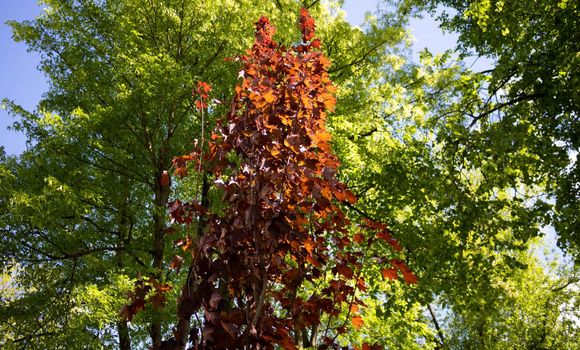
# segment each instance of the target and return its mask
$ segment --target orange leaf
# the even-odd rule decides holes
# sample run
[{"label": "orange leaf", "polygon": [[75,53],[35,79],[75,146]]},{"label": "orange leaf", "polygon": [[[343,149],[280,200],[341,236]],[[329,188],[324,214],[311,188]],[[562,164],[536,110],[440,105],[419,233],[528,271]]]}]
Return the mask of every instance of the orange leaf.
[{"label": "orange leaf", "polygon": [[354,327],[358,330],[364,325],[364,321],[361,316],[357,315],[354,315],[351,320]]},{"label": "orange leaf", "polygon": [[269,91],[262,95],[266,102],[271,103],[275,101],[276,100],[276,96],[271,92]]},{"label": "orange leaf", "polygon": [[359,310],[359,306],[355,304],[352,304],[350,307],[350,312],[353,313],[353,314],[358,312]]},{"label": "orange leaf", "polygon": [[365,240],[364,234],[363,236],[361,233],[358,233],[354,235],[353,240],[357,243],[359,244]]},{"label": "orange leaf", "polygon": [[347,201],[351,204],[355,204],[357,202],[357,198],[356,197],[350,190],[346,190],[344,193]]},{"label": "orange leaf", "polygon": [[278,158],[278,157],[280,154],[280,153],[279,149],[275,148],[273,148],[270,152],[273,157]]},{"label": "orange leaf", "polygon": [[323,94],[322,97],[324,98],[323,102],[327,110],[332,111],[334,111],[336,103],[336,99],[330,94]]},{"label": "orange leaf", "polygon": [[394,280],[398,278],[398,274],[396,269],[383,269],[385,268],[381,269],[381,273],[384,279]]},{"label": "orange leaf", "polygon": [[332,198],[332,192],[330,188],[326,186],[322,186],[324,187],[321,187],[321,192],[323,196],[324,197],[329,200],[333,199]]},{"label": "orange leaf", "polygon": [[329,132],[325,131],[320,131],[313,135],[312,137],[312,141],[316,144],[323,142],[326,142],[331,140],[331,135]]},{"label": "orange leaf", "polygon": [[311,254],[313,253],[315,245],[314,244],[309,238],[308,240],[304,241],[304,243],[303,244],[308,253]]},{"label": "orange leaf", "polygon": [[418,281],[418,279],[414,273],[407,267],[401,270],[405,281],[408,284],[416,284]]}]

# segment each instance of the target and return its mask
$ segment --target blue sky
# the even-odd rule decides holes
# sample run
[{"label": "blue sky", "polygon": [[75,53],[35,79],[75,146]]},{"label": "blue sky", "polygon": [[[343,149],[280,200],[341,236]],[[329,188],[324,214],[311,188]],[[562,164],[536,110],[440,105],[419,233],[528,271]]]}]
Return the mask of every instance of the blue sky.
[{"label": "blue sky", "polygon": [[[23,43],[15,43],[12,39],[11,28],[4,23],[9,20],[15,20],[19,21],[32,19],[42,11],[37,4],[37,0],[0,0],[0,62],[0,100],[6,98],[14,101],[29,110],[33,110],[40,99],[43,92],[47,90],[47,84],[44,75],[37,68],[39,61],[38,54],[31,52],[27,52],[26,47]],[[416,37],[414,48],[416,53],[427,46],[434,54],[455,47],[457,35],[451,34],[443,35],[433,18],[426,17],[420,20],[411,21],[412,34]],[[0,145],[5,147],[6,153],[12,155],[21,153],[25,148],[25,136],[15,131],[10,131],[6,129],[15,120],[4,110],[0,108]],[[379,0],[346,0],[344,8],[347,13],[347,19],[352,23],[357,25],[362,23],[365,12],[374,10]]]},{"label": "blue sky", "polygon": [[[15,20],[19,21],[33,18],[41,12],[36,0],[0,0],[0,52],[3,52],[0,56],[0,100],[6,98],[14,101],[26,108],[32,110],[38,102],[47,85],[43,74],[37,70],[39,59],[35,53],[28,53],[23,43],[15,43],[12,39],[11,28],[4,23],[9,20]],[[0,145],[4,146],[8,154],[17,154],[25,149],[25,139],[24,135],[5,129],[13,122],[13,118],[4,110],[0,108]]]}]

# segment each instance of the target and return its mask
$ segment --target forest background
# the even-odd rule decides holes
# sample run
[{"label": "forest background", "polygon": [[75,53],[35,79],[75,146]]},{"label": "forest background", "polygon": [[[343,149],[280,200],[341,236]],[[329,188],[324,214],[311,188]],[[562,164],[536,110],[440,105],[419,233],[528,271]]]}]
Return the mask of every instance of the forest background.
[{"label": "forest background", "polygon": [[[310,9],[317,22],[321,48],[334,64],[328,71],[338,88],[336,110],[329,119],[333,148],[342,163],[340,177],[360,199],[349,212],[387,222],[403,249],[402,257],[419,278],[417,285],[404,284],[371,263],[362,271],[369,286],[360,315],[337,340],[344,345],[375,344],[386,348],[573,349],[578,347],[578,251],[579,149],[578,4],[561,1],[556,3],[483,1],[414,1],[386,2],[357,29],[344,19],[333,2],[312,2]],[[31,114],[35,101],[4,101],[3,106],[18,118],[16,126],[32,142],[25,152],[15,149],[1,159],[2,300],[0,345],[7,348],[142,348],[172,332],[172,305],[161,312],[150,307],[129,323],[118,316],[138,274],[152,274],[175,286],[184,278],[165,271],[173,263],[176,237],[165,238],[165,209],[170,198],[195,196],[202,177],[174,183],[172,193],[160,183],[173,157],[186,153],[202,124],[187,102],[198,79],[210,82],[218,99],[230,97],[238,73],[235,66],[220,60],[242,53],[251,46],[252,25],[261,14],[267,14],[278,27],[277,41],[294,44],[299,2],[251,3],[216,2],[214,9],[178,1],[125,1],[104,11],[93,1],[73,2],[79,7],[69,8],[66,1],[45,1],[59,11],[47,14],[46,21],[14,26],[18,37],[41,56],[41,67],[50,80],[48,86],[33,82],[26,84],[27,99],[37,85],[45,93],[39,108]],[[439,23],[458,34],[456,52],[412,54],[407,28],[416,14],[439,16]],[[208,18],[190,29],[191,50],[180,56],[175,27],[187,18]],[[153,7],[156,20],[153,33],[164,33],[168,41],[160,46],[144,34],[143,19]],[[213,123],[225,110],[217,104],[207,122]],[[239,35],[239,42],[232,43],[231,35]],[[233,17],[215,16],[222,11]],[[385,259],[393,254],[384,248]],[[543,254],[544,247],[556,253]],[[568,256],[555,249],[556,243]],[[196,62],[210,62],[203,68]]]}]

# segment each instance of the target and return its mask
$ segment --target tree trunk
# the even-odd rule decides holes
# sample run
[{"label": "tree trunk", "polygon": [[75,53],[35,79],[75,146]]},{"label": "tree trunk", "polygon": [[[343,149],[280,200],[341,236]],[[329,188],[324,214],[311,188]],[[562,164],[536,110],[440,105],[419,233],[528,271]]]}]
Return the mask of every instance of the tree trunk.
[{"label": "tree trunk", "polygon": [[117,323],[117,327],[119,338],[119,349],[122,350],[131,350],[131,345],[129,331],[128,325],[126,321],[121,321]]},{"label": "tree trunk", "polygon": [[[162,280],[163,270],[163,265],[165,241],[165,234],[164,230],[165,226],[165,211],[167,206],[170,190],[170,185],[166,184],[164,187],[161,183],[161,170],[156,178],[154,203],[155,201],[155,207],[153,213],[153,248],[152,252],[153,258],[154,278],[158,280]],[[162,337],[161,320],[160,314],[155,308],[152,312],[151,321],[149,331],[152,342],[153,348],[158,348],[161,344]]]},{"label": "tree trunk", "polygon": [[[123,257],[124,253],[121,248],[127,248],[126,245],[130,242],[132,231],[131,229],[134,219],[129,213],[128,209],[131,205],[131,187],[127,176],[122,179],[123,183],[122,187],[126,192],[123,194],[125,199],[119,211],[119,228],[118,230],[120,234],[117,244],[118,249],[116,253],[116,260],[117,268],[121,271],[123,267]],[[131,350],[131,343],[129,329],[127,321],[122,320],[117,322],[117,329],[119,341],[119,350]]]}]

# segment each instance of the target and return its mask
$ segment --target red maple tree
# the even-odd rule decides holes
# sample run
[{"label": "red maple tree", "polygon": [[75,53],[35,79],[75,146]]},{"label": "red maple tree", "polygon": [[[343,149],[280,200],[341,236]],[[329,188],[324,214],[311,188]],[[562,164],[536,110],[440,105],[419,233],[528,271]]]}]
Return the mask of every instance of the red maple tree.
[{"label": "red maple tree", "polygon": [[[301,43],[287,50],[273,40],[275,29],[266,17],[260,18],[256,25],[256,38],[252,49],[242,58],[241,84],[237,86],[227,119],[217,125],[207,142],[201,141],[191,153],[174,159],[175,176],[186,177],[188,165],[205,175],[202,200],[183,203],[177,200],[170,204],[170,215],[174,223],[187,225],[198,222],[198,236],[189,236],[180,241],[181,248],[191,255],[187,278],[178,301],[178,319],[172,339],[163,342],[160,349],[182,349],[189,343],[192,349],[274,349],[276,345],[286,349],[297,349],[298,345],[334,349],[337,336],[346,331],[348,322],[357,330],[365,323],[357,310],[365,304],[356,296],[367,289],[360,270],[373,244],[379,241],[401,250],[385,225],[366,219],[356,225],[346,217],[341,204],[354,205],[357,198],[336,178],[340,161],[331,153],[330,135],[326,128],[327,113],[334,110],[336,89],[328,76],[329,60],[319,51],[320,41],[314,38],[315,24],[306,9],[300,11]],[[139,282],[124,313],[128,318],[145,306],[146,299],[157,305],[163,304],[167,285],[151,279]],[[222,191],[226,209],[220,214],[210,212],[206,189],[211,180]],[[399,270],[407,282],[415,282],[415,277],[402,261],[390,260],[382,270],[384,278],[397,278]],[[210,89],[206,83],[199,83],[196,107],[203,113]],[[179,270],[185,258],[176,255],[170,263],[171,268]],[[193,315],[200,317],[197,327],[189,327]]]}]

